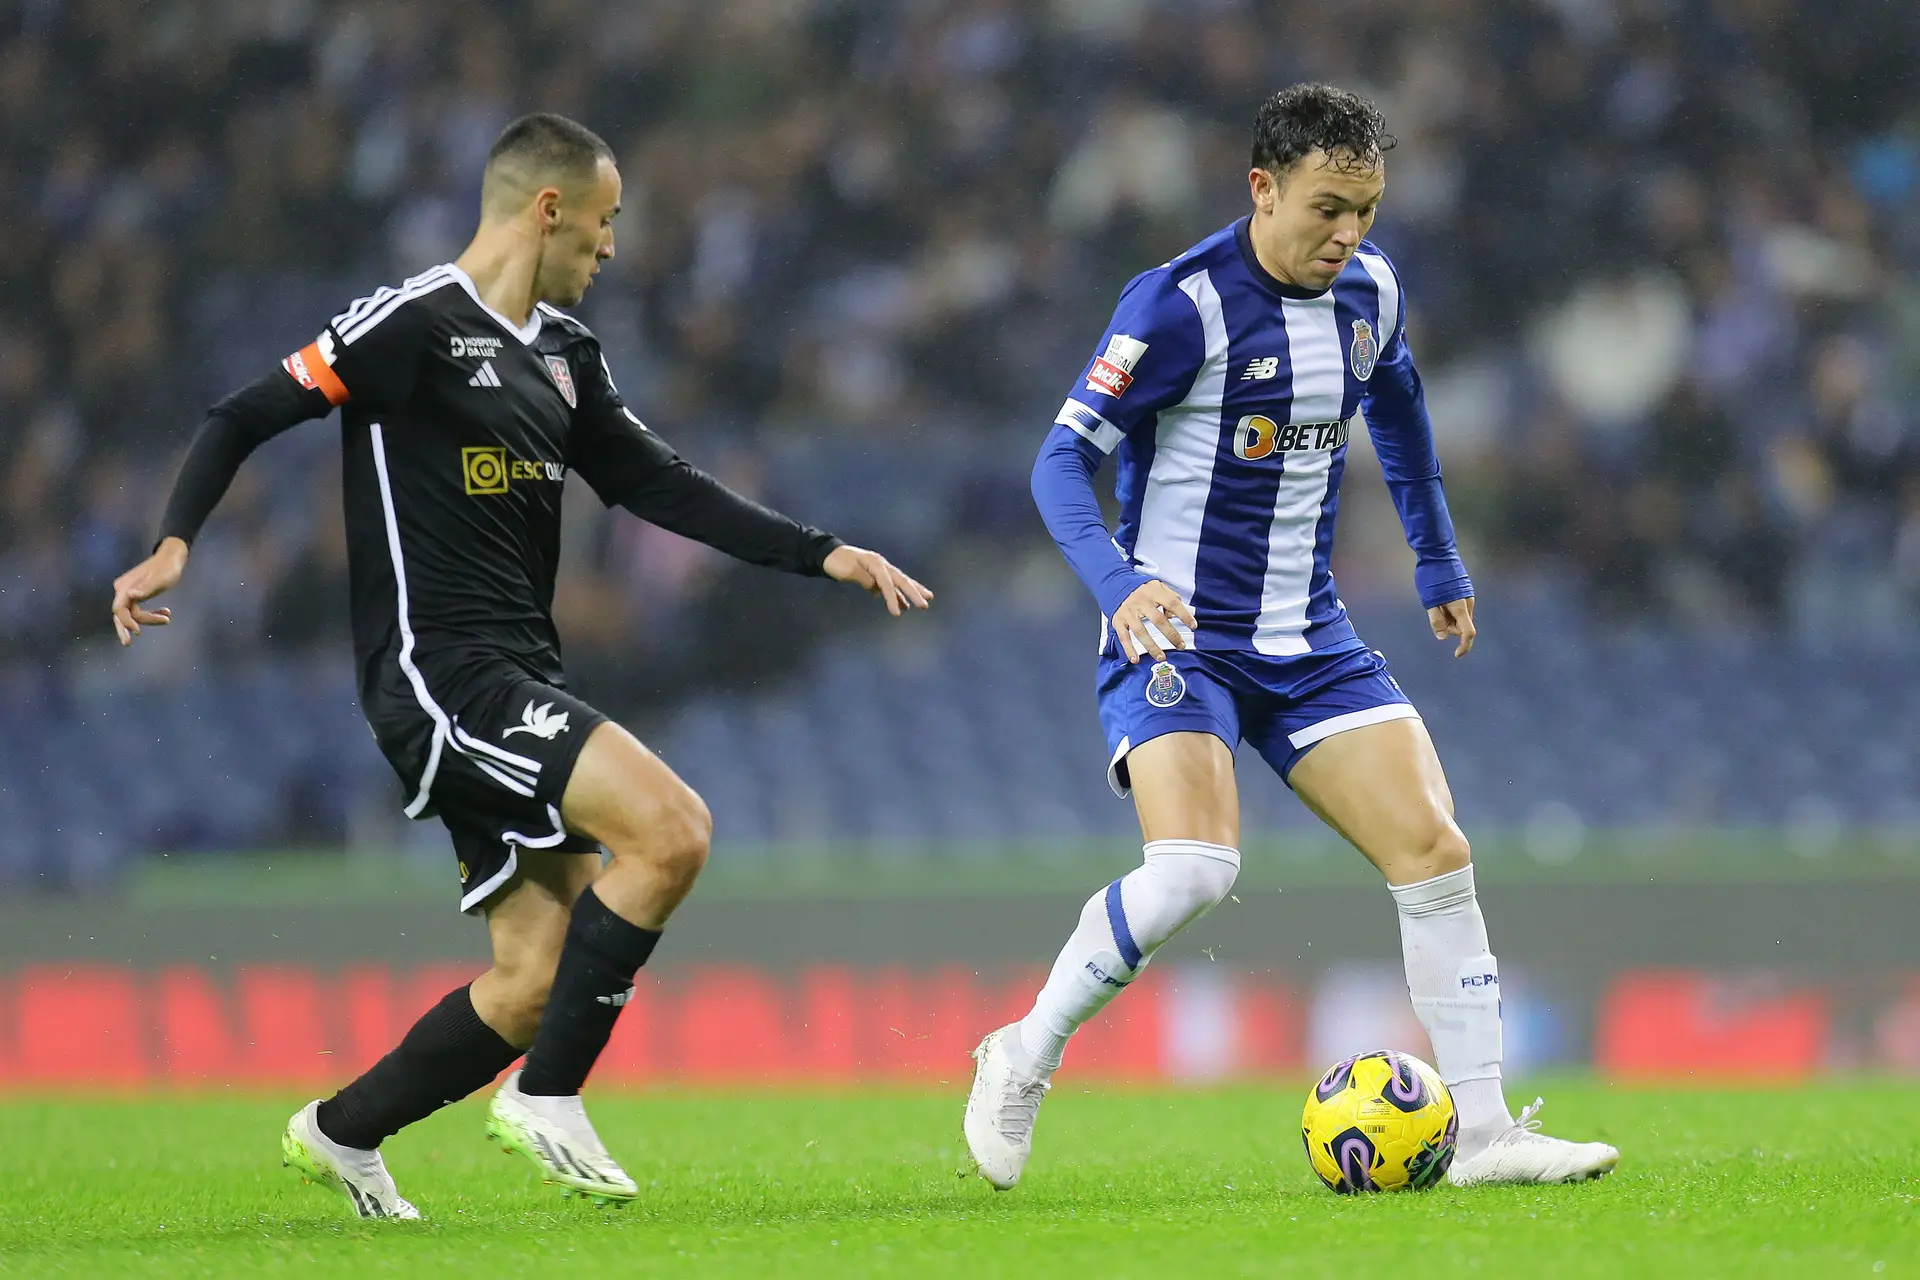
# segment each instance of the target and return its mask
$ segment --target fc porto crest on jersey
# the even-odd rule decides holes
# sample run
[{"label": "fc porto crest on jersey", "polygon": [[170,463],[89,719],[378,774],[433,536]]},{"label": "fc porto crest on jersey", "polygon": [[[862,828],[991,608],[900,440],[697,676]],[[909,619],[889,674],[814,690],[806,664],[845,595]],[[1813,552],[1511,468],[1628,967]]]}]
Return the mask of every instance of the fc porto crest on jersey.
[{"label": "fc porto crest on jersey", "polygon": [[1374,370],[1378,355],[1378,349],[1371,326],[1365,319],[1358,319],[1352,322],[1353,338],[1350,350],[1350,365],[1355,377],[1362,381],[1367,381]]},{"label": "fc porto crest on jersey", "polygon": [[1370,323],[1364,319],[1357,319],[1352,322],[1353,338],[1350,348],[1350,366],[1356,378],[1362,381],[1368,380],[1375,368],[1379,351]]},{"label": "fc porto crest on jersey", "polygon": [[576,389],[568,362],[561,356],[549,355],[544,357],[546,365],[558,389],[570,408],[577,408]]},{"label": "fc porto crest on jersey", "polygon": [[1145,692],[1146,701],[1156,708],[1169,708],[1179,703],[1187,693],[1187,686],[1183,676],[1168,662],[1162,661],[1153,665]]}]

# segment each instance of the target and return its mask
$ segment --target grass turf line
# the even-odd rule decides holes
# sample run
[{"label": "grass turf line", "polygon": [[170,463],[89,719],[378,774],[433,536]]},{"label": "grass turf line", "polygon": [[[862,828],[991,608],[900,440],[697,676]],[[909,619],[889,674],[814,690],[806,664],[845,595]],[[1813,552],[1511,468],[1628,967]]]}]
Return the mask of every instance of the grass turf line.
[{"label": "grass turf line", "polygon": [[306,1187],[278,1164],[277,1137],[298,1099],[8,1100],[0,1103],[0,1276],[527,1275],[617,1266],[629,1275],[978,1277],[1000,1275],[1129,1277],[1315,1275],[1364,1267],[1419,1274],[1599,1276],[1920,1276],[1920,1086],[1871,1080],[1781,1091],[1637,1091],[1564,1081],[1547,1086],[1549,1131],[1612,1140],[1625,1152],[1619,1173],[1584,1187],[1482,1188],[1345,1200],[1323,1190],[1307,1170],[1296,1135],[1302,1086],[1149,1093],[1061,1085],[1045,1106],[1027,1182],[1009,1194],[959,1176],[961,1079],[948,1092],[598,1094],[589,1103],[603,1136],[643,1189],[640,1202],[619,1211],[564,1200],[481,1138],[482,1103],[467,1101],[392,1140],[387,1152],[401,1189],[429,1218],[423,1223],[359,1223],[336,1194]]}]

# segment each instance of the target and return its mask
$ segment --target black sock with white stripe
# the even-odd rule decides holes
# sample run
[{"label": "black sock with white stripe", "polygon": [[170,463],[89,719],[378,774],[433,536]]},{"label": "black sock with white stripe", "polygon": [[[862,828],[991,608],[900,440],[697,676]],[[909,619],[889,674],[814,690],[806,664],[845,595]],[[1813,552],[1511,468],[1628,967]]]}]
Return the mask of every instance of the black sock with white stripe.
[{"label": "black sock with white stripe", "polygon": [[349,1147],[371,1149],[402,1128],[487,1085],[521,1054],[481,1019],[474,1008],[467,985],[450,992],[415,1023],[397,1047],[317,1109],[316,1122],[325,1137]]},{"label": "black sock with white stripe", "polygon": [[611,911],[588,886],[575,904],[555,979],[535,1039],[519,1079],[520,1091],[530,1095],[563,1096],[578,1094],[595,1061],[606,1046],[637,973],[652,953],[662,933],[634,925]]}]

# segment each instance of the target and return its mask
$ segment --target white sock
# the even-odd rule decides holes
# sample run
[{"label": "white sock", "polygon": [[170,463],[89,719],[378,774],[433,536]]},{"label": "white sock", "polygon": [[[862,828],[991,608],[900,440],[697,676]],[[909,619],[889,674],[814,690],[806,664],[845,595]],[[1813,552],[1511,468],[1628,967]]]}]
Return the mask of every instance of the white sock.
[{"label": "white sock", "polygon": [[1201,841],[1163,840],[1146,843],[1144,864],[1088,899],[1077,927],[1059,955],[1032,1009],[1019,1025],[1018,1045],[1032,1061],[1035,1075],[1049,1076],[1060,1064],[1068,1038],[1142,971],[1157,948],[1228,895],[1241,864],[1238,850]]},{"label": "white sock", "polygon": [[1471,865],[1424,881],[1390,888],[1398,908],[1406,975],[1413,1007],[1432,1044],[1437,1069],[1453,1095],[1464,1147],[1484,1145],[1485,1140],[1513,1123],[1501,1090],[1502,1040],[1498,964],[1489,949],[1484,920],[1476,896]]}]

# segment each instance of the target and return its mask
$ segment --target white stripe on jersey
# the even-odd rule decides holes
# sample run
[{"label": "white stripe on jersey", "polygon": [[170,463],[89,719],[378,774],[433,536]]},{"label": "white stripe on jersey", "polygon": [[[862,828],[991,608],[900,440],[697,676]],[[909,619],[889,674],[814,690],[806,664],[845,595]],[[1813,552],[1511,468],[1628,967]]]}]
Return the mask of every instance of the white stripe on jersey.
[{"label": "white stripe on jersey", "polygon": [[395,310],[406,302],[456,282],[452,267],[443,265],[409,279],[398,289],[384,287],[368,298],[360,300],[333,321],[333,327],[343,344],[350,344],[379,324]]},{"label": "white stripe on jersey", "polygon": [[456,741],[463,746],[490,756],[502,763],[513,767],[521,772],[537,776],[543,765],[537,760],[523,756],[477,738],[467,732],[455,719],[451,725]]},{"label": "white stripe on jersey", "polygon": [[431,790],[450,731],[450,719],[428,692],[423,676],[412,658],[415,640],[409,617],[407,585],[397,520],[388,473],[381,425],[373,422],[369,427],[372,453],[376,468],[390,554],[396,585],[398,626],[403,640],[397,660],[423,710],[427,712],[434,725],[428,758],[422,770],[416,794],[403,811],[408,818],[417,818],[429,802]]},{"label": "white stripe on jersey", "polygon": [[[1286,453],[1268,537],[1269,553],[1252,643],[1258,653],[1294,656],[1312,651],[1305,635],[1313,579],[1318,523],[1327,493],[1333,450],[1300,451]],[[1341,342],[1332,292],[1315,299],[1287,301],[1282,307],[1293,379],[1290,424],[1338,421],[1345,398],[1345,354]]]},{"label": "white stripe on jersey", "polygon": [[[1221,301],[1208,271],[1204,269],[1179,282],[1178,287],[1191,298],[1199,314],[1205,341],[1205,357],[1192,389],[1182,403],[1161,413],[1156,426],[1156,449],[1143,492],[1134,558],[1140,573],[1165,583],[1187,601],[1193,600],[1202,530],[1220,434],[1219,418],[1226,388],[1228,337]],[[1184,636],[1189,634],[1183,624],[1175,624]]]},{"label": "white stripe on jersey", "polygon": [[1380,329],[1377,339],[1377,354],[1383,356],[1395,333],[1395,327],[1399,321],[1400,292],[1398,283],[1391,268],[1384,258],[1372,253],[1355,253],[1355,257],[1372,278],[1378,289],[1378,309]]}]

